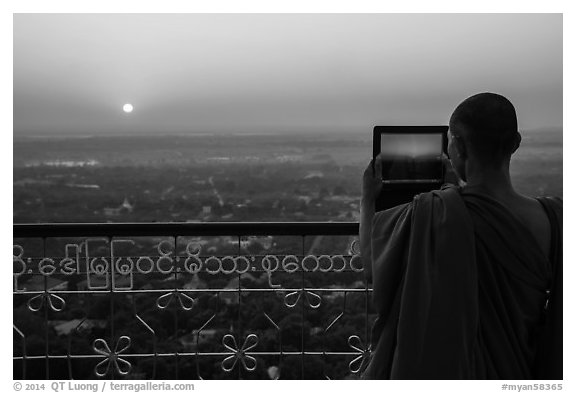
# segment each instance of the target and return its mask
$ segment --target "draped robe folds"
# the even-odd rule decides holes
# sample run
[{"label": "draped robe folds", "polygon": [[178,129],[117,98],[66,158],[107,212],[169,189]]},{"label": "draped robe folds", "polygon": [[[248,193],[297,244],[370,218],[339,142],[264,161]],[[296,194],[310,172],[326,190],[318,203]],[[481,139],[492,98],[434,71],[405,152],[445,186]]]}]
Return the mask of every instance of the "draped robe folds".
[{"label": "draped robe folds", "polygon": [[412,202],[376,214],[373,221],[372,240],[373,264],[373,300],[378,316],[372,331],[372,353],[362,377],[381,379],[562,379],[562,203],[560,199],[539,198],[550,220],[552,230],[551,253],[546,256],[526,227],[503,205],[486,195],[455,187],[449,187],[442,190],[421,194]]}]

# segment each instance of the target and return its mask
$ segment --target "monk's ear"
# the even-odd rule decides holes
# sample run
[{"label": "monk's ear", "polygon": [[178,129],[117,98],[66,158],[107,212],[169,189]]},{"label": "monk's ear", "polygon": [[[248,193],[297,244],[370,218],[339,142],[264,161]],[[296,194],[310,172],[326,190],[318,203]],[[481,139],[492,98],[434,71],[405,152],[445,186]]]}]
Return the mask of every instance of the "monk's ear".
[{"label": "monk's ear", "polygon": [[522,139],[522,138],[519,132],[516,132],[516,133],[512,150],[512,155],[519,147],[521,143]]}]

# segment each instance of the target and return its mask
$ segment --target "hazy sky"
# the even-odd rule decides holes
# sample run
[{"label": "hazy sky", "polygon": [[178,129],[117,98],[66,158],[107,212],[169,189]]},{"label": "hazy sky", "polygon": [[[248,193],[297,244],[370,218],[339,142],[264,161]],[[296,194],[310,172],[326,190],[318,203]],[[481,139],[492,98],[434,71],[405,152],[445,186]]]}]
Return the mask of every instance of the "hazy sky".
[{"label": "hazy sky", "polygon": [[[463,99],[476,92],[493,91],[506,95],[516,106],[521,128],[562,126],[562,16],[558,14],[155,14],[15,14],[14,20],[14,135],[29,133],[100,133],[273,132],[327,130],[369,132],[374,125],[413,124],[446,124],[452,110]],[[134,107],[132,114],[123,113],[122,106],[129,101]]]}]

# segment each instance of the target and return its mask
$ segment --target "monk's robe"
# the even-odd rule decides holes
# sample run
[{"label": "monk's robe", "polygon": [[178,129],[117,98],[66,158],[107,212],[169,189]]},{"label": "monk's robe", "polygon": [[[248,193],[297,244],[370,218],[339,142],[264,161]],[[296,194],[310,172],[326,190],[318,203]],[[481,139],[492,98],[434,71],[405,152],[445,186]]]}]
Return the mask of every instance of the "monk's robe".
[{"label": "monk's robe", "polygon": [[364,378],[389,379],[562,379],[562,203],[560,199],[539,198],[550,220],[552,232],[550,255],[545,255],[531,233],[507,208],[489,196],[453,186],[442,190],[421,194],[411,202],[376,214],[373,221],[372,243],[373,261],[373,299],[378,316],[372,331],[372,350],[370,360],[363,374]]}]

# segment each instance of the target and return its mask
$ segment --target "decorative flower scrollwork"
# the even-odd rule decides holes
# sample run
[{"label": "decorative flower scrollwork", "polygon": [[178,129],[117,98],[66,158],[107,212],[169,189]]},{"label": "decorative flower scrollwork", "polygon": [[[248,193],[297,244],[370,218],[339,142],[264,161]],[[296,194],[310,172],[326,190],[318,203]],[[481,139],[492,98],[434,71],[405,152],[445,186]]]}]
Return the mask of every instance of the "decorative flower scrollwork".
[{"label": "decorative flower scrollwork", "polygon": [[223,337],[222,342],[225,348],[232,352],[232,354],[223,360],[221,366],[224,372],[231,372],[235,367],[239,359],[246,371],[254,371],[256,368],[257,362],[255,358],[247,354],[248,351],[257,346],[258,342],[258,337],[254,333],[247,336],[241,348],[239,350],[236,341],[233,335],[228,334]]},{"label": "decorative flower scrollwork", "polygon": [[352,373],[357,373],[363,370],[370,357],[371,350],[371,346],[365,347],[360,338],[356,335],[351,335],[348,340],[348,343],[351,348],[359,352],[359,355],[354,358],[349,364],[349,368]]},{"label": "decorative flower scrollwork", "polygon": [[180,305],[182,309],[186,311],[190,311],[194,307],[195,301],[194,299],[186,294],[176,290],[174,290],[161,296],[157,298],[156,304],[158,308],[162,309],[166,309],[172,301],[173,297],[177,298]]},{"label": "decorative flower scrollwork", "polygon": [[284,303],[287,307],[292,308],[296,306],[300,299],[303,292],[307,303],[311,308],[315,309],[321,306],[321,296],[313,292],[309,291],[305,289],[302,289],[297,291],[291,292],[285,295]]},{"label": "decorative flower scrollwork", "polygon": [[63,310],[66,304],[65,300],[61,297],[54,294],[48,292],[44,292],[35,296],[28,300],[27,305],[31,311],[36,312],[41,309],[46,302],[50,308],[54,311],[58,312]]},{"label": "decorative flower scrollwork", "polygon": [[127,375],[131,369],[131,363],[119,357],[119,355],[125,351],[130,347],[131,341],[130,337],[126,336],[121,336],[117,342],[114,351],[111,351],[106,341],[102,339],[96,339],[93,344],[93,350],[98,353],[106,357],[106,358],[96,365],[95,372],[98,377],[106,376],[110,372],[111,364],[119,375]]}]

